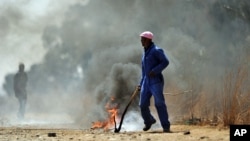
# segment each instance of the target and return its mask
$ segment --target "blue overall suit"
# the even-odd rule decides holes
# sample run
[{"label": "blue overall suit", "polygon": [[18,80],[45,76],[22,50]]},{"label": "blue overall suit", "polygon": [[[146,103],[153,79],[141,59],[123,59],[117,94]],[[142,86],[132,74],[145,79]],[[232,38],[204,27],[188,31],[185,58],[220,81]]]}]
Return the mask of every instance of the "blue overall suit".
[{"label": "blue overall suit", "polygon": [[[163,74],[162,76],[162,71],[168,66],[169,62],[169,61],[163,50],[155,45],[153,42],[150,47],[145,50],[143,55],[142,58],[142,76],[140,84],[141,88],[140,97],[140,101],[139,106],[140,104],[141,114],[145,125],[148,125],[153,123],[156,121],[152,115],[151,115],[149,107],[150,105],[150,99],[152,95],[154,96],[154,100],[155,104],[162,128],[165,129],[169,129],[170,127],[170,123],[168,119],[168,114],[163,93],[164,81]],[[151,74],[153,71],[154,75],[155,76],[150,77],[149,75],[151,71]]]}]

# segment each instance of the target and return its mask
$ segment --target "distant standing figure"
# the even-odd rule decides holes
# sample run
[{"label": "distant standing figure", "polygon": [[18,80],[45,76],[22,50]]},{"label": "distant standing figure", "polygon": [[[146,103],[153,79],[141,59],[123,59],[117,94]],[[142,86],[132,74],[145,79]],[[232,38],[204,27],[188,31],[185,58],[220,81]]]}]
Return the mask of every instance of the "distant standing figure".
[{"label": "distant standing figure", "polygon": [[26,104],[27,98],[27,94],[26,89],[28,78],[26,72],[24,71],[25,69],[25,67],[23,63],[20,63],[19,66],[19,71],[15,74],[14,79],[14,89],[15,95],[19,102],[19,105],[18,118],[23,119],[24,117]]},{"label": "distant standing figure", "polygon": [[150,129],[152,124],[153,124],[157,121],[155,119],[152,115],[149,108],[150,104],[150,99],[153,95],[154,97],[154,102],[160,121],[161,125],[163,129],[163,132],[169,133],[170,131],[170,123],[168,117],[167,106],[166,106],[164,97],[163,93],[164,83],[164,79],[162,73],[163,70],[169,65],[169,61],[163,50],[155,45],[152,41],[153,37],[153,33],[149,31],[144,32],[140,34],[141,39],[141,43],[144,48],[144,53],[142,57],[142,75],[140,85],[138,86],[140,90],[141,88],[140,95],[140,104],[141,114],[144,121],[145,126],[142,130],[146,131]]}]

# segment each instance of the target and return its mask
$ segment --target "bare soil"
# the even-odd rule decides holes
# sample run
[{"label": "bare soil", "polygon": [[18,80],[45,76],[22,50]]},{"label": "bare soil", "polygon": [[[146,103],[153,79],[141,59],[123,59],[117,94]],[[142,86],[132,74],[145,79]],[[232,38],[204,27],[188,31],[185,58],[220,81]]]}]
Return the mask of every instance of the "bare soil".
[{"label": "bare soil", "polygon": [[53,128],[49,128],[38,126],[25,126],[17,127],[19,126],[5,127],[0,127],[0,141],[229,141],[229,129],[216,126],[202,126],[180,125],[172,125],[171,129],[174,133],[163,133],[161,129],[151,129],[147,132],[139,131],[131,131],[127,132],[125,131],[121,131],[115,134],[113,130],[105,131],[101,129],[85,129],[59,128],[57,127]]}]

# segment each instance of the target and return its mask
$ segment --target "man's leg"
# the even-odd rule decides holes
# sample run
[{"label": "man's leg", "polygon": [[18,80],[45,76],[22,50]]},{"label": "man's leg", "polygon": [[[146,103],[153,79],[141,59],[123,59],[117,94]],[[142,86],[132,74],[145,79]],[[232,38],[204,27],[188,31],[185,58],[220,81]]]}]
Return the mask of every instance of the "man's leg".
[{"label": "man's leg", "polygon": [[22,111],[21,113],[22,109],[22,101],[20,97],[18,97],[19,108],[18,111],[17,115],[18,119],[22,119],[22,113],[21,115]]},{"label": "man's leg", "polygon": [[145,126],[143,129],[145,131],[149,130],[152,127],[150,126],[156,122],[156,121],[152,115],[151,115],[149,107],[150,105],[150,99],[152,95],[152,94],[147,91],[144,89],[142,89],[140,96],[140,104],[139,104],[140,106],[142,118],[143,118]]},{"label": "man's leg", "polygon": [[155,102],[155,106],[157,110],[158,115],[161,123],[161,125],[164,131],[166,131],[170,130],[170,123],[168,117],[167,107],[165,103],[165,99],[163,93],[163,86],[160,82],[159,84],[156,84],[151,87],[151,90],[153,94]]},{"label": "man's leg", "polygon": [[18,98],[19,103],[19,107],[18,116],[19,119],[23,119],[24,118],[26,103],[26,99],[21,97]]},{"label": "man's leg", "polygon": [[21,99],[21,103],[20,108],[21,118],[24,118],[25,111],[26,105],[26,99],[24,98],[25,99]]}]

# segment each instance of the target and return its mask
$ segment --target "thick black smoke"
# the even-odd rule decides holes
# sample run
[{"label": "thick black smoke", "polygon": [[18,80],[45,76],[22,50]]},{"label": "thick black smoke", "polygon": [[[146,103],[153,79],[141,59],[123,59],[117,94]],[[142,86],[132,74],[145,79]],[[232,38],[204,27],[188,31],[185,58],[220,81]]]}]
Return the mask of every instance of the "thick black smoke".
[{"label": "thick black smoke", "polygon": [[[75,121],[81,121],[83,127],[88,127],[91,122],[105,117],[105,105],[113,95],[122,108],[125,104],[135,87],[139,82],[141,73],[140,66],[141,57],[143,50],[140,44],[139,33],[146,30],[152,31],[155,35],[155,43],[164,49],[170,60],[170,66],[163,72],[166,79],[165,90],[178,89],[178,90],[195,89],[196,95],[205,90],[209,93],[214,91],[225,71],[238,65],[237,61],[245,58],[249,53],[249,48],[250,38],[249,33],[250,11],[249,13],[250,3],[246,0],[239,1],[233,0],[204,1],[196,0],[115,0],[91,0],[87,5],[77,4],[71,6],[65,14],[63,22],[59,25],[48,24],[43,31],[42,39],[44,47],[49,50],[40,64],[34,64],[28,73],[29,77],[29,89],[31,93],[42,98],[48,98],[43,99],[39,108],[33,104],[33,110],[39,110],[44,112],[48,109],[53,112],[64,112],[70,114]],[[6,77],[5,89],[11,96],[12,92],[11,78],[13,74],[11,74]],[[172,106],[171,100],[167,104]],[[134,103],[135,109],[138,103]],[[174,108],[170,106],[169,109]],[[171,117],[175,116],[170,114]]]}]

